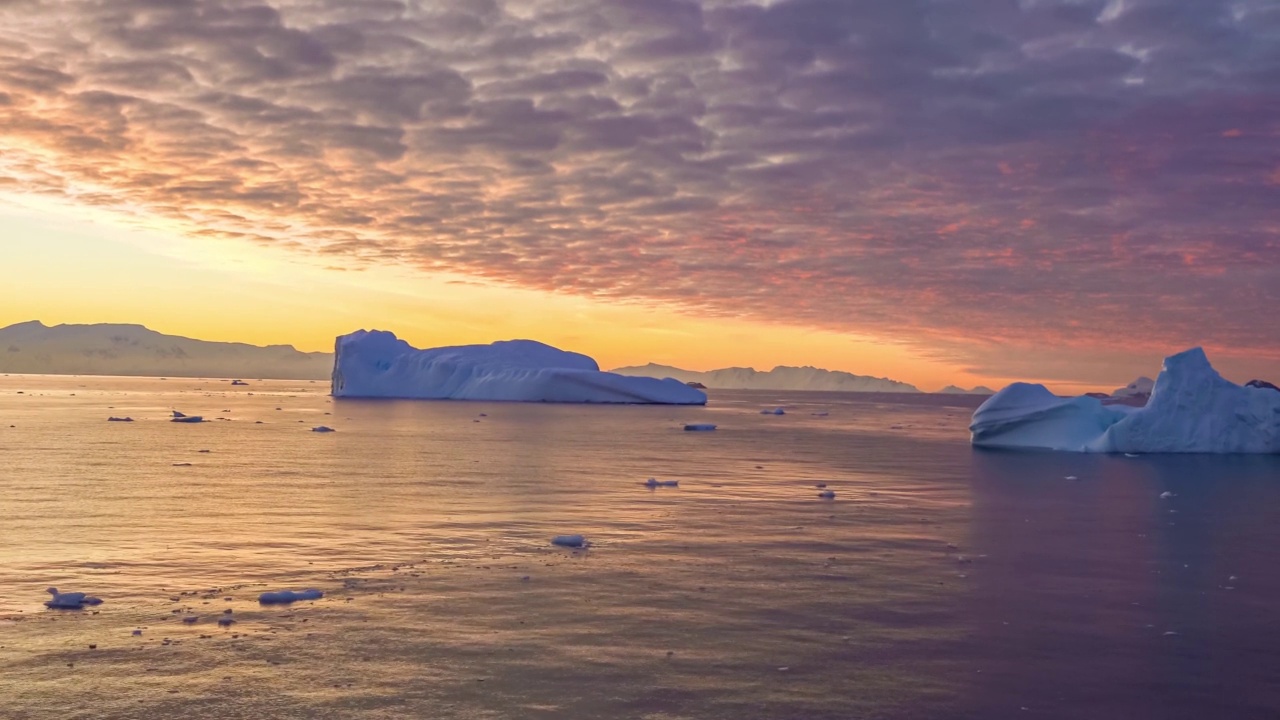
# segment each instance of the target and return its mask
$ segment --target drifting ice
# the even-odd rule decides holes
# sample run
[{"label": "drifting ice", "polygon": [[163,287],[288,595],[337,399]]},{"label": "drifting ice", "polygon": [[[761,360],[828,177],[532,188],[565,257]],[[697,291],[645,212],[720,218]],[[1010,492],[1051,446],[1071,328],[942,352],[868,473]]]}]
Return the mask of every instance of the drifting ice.
[{"label": "drifting ice", "polygon": [[1225,380],[1214,370],[1200,347],[1167,357],[1145,407],[1137,408],[1120,405],[1104,405],[1095,397],[1058,398],[1041,385],[1015,383],[998,392],[976,410],[970,427],[973,445],[1000,448],[1027,448],[1082,452],[1149,453],[1280,453],[1280,395],[1264,388],[1240,386]]},{"label": "drifting ice", "polygon": [[261,594],[258,599],[260,604],[284,604],[304,600],[316,600],[322,598],[324,594],[323,592],[315,589],[307,589],[302,591],[294,591],[288,590],[273,592],[265,592]]},{"label": "drifting ice", "polygon": [[586,403],[675,404],[705,405],[707,395],[676,380],[624,376],[600,371],[594,359],[529,340],[502,341],[491,344],[417,350],[390,332],[363,330],[336,338],[332,393],[336,397],[364,397]]},{"label": "drifting ice", "polygon": [[59,593],[56,588],[51,587],[46,590],[53,596],[50,600],[45,602],[45,606],[52,609],[82,609],[84,605],[98,605],[102,602],[99,598],[88,596],[82,592]]}]

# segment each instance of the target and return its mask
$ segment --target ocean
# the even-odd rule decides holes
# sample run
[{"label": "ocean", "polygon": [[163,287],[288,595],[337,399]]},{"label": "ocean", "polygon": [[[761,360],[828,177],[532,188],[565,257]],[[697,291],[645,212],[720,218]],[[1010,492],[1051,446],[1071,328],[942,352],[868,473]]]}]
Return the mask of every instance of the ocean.
[{"label": "ocean", "polygon": [[[1280,715],[1280,457],[1110,456],[979,451],[969,447],[966,426],[979,397],[711,391],[708,407],[626,406],[334,400],[325,383],[5,375],[0,378],[0,719],[87,718],[645,718],[1274,718]],[[47,586],[99,596],[103,604],[77,611],[44,609]],[[258,604],[262,591],[322,589],[324,598],[277,607]],[[578,532],[591,542],[585,551],[553,547],[551,537]],[[198,425],[169,422],[172,410],[205,417]],[[694,422],[718,424],[715,433],[683,432]],[[678,487],[644,487],[649,477],[678,481]]]}]

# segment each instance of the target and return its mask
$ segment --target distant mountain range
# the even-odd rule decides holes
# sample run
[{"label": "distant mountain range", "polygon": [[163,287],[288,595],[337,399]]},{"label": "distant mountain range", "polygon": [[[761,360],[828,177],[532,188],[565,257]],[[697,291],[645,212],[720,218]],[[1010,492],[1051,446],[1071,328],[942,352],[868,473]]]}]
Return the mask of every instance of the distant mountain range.
[{"label": "distant mountain range", "polygon": [[[258,346],[241,343],[214,342],[163,334],[135,324],[63,324],[49,327],[36,320],[0,328],[0,373],[234,378],[253,379],[261,378],[322,380],[331,377],[334,355],[322,352],[301,352],[289,345]],[[675,378],[685,383],[699,383],[711,389],[807,390],[812,391],[917,393],[921,390],[910,384],[889,379],[809,367],[778,366],[768,372],[747,368],[730,368],[701,372],[650,363],[642,366],[624,367],[611,371],[622,375]],[[951,385],[942,393],[993,394],[983,386],[969,391]]]},{"label": "distant mountain range", "polygon": [[977,395],[994,395],[996,391],[984,386],[977,386],[971,390],[967,390],[961,387],[949,385],[938,391],[938,394],[954,394]]},{"label": "distant mountain range", "polygon": [[9,373],[300,379],[327,379],[332,372],[333,358],[331,353],[301,352],[289,345],[256,346],[247,344],[204,341],[164,334],[133,324],[56,325],[51,327],[32,320],[0,329],[0,372]]},{"label": "distant mountain range", "polygon": [[811,367],[799,367],[779,366],[769,371],[758,371],[752,368],[728,368],[701,372],[650,363],[646,365],[618,368],[611,371],[623,375],[664,378],[669,377],[688,383],[699,383],[711,389],[750,389],[863,392],[919,393],[919,389],[910,384],[884,378],[857,375],[841,371],[834,371]]}]

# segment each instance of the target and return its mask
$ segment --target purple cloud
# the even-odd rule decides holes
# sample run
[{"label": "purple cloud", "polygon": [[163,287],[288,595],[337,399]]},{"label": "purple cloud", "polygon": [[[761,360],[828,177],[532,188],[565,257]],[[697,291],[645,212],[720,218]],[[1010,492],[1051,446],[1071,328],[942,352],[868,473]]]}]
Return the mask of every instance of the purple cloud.
[{"label": "purple cloud", "polygon": [[1280,160],[1280,8],[1268,0],[969,0],[856,3],[834,0],[737,1],[624,0],[430,3],[306,1],[9,0],[0,6],[0,184],[109,207],[132,208],[191,221],[210,233],[281,244],[349,263],[400,263],[453,270],[527,287],[610,299],[666,302],[709,315],[746,316],[895,337],[991,374],[1026,371],[1035,347],[1051,343],[1085,354],[1118,344],[1153,353],[1197,343],[1280,359],[1280,326],[1264,321],[1280,300]]}]

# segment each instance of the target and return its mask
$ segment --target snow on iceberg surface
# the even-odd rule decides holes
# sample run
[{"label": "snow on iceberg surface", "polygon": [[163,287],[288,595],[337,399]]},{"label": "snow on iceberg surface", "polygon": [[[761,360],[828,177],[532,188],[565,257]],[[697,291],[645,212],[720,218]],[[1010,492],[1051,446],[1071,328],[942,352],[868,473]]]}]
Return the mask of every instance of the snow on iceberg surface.
[{"label": "snow on iceberg surface", "polygon": [[584,355],[565,351],[535,341],[525,340],[502,341],[488,344],[417,350],[388,331],[360,331],[337,337],[331,391],[334,397],[399,398],[581,403],[685,404],[705,405],[707,395],[674,379],[630,377],[600,371],[596,361]]},{"label": "snow on iceberg surface", "polygon": [[1145,408],[1103,404],[1096,397],[1058,398],[1042,386],[1016,382],[998,392],[975,411],[970,428],[974,446],[1060,450],[1082,452],[1145,453],[1280,453],[1280,394],[1228,382],[1213,369],[1202,349],[1194,348],[1166,358]]}]

